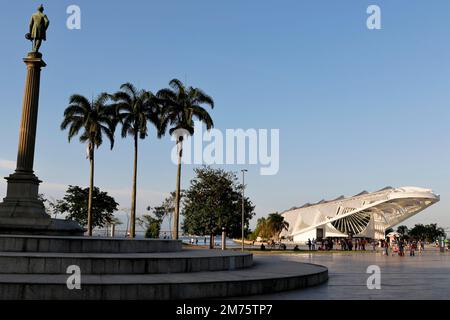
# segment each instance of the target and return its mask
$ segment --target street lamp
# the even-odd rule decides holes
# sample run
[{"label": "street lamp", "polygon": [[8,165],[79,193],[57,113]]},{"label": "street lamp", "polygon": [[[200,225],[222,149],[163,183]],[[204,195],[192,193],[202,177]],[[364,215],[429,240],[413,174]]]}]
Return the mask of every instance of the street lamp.
[{"label": "street lamp", "polygon": [[244,251],[245,247],[244,233],[244,229],[245,217],[244,218],[245,212],[245,173],[249,171],[247,169],[243,169],[242,172],[242,251]]}]

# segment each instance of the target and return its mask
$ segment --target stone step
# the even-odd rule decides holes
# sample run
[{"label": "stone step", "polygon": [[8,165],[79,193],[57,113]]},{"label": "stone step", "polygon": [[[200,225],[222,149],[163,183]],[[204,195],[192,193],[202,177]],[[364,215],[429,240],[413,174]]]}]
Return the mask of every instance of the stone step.
[{"label": "stone step", "polygon": [[209,250],[198,250],[188,249],[179,252],[165,253],[131,253],[127,254],[121,253],[117,254],[107,253],[68,253],[0,252],[0,274],[66,274],[67,268],[73,265],[79,266],[82,274],[160,274],[210,271],[233,270],[251,267],[253,263],[253,258],[252,254],[231,251]]},{"label": "stone step", "polygon": [[281,261],[255,257],[255,262],[253,268],[231,271],[201,272],[193,273],[182,273],[167,275],[160,274],[150,275],[81,275],[81,290],[68,290],[66,283],[69,275],[0,274],[0,299],[7,300],[146,300],[167,300],[219,298],[258,295],[302,288],[318,285],[328,281],[328,268],[321,266],[289,261]]},{"label": "stone step", "polygon": [[168,252],[176,252],[182,250],[182,241],[165,240],[105,238],[97,237],[71,237],[49,236],[4,235],[0,235],[0,252],[49,252],[72,253],[145,253]]}]

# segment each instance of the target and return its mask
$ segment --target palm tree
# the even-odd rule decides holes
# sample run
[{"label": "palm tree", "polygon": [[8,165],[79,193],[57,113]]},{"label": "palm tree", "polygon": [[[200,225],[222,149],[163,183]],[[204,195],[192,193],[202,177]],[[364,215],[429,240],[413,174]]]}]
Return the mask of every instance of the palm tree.
[{"label": "palm tree", "polygon": [[169,82],[170,88],[162,89],[157,93],[157,97],[163,101],[164,107],[161,122],[161,132],[164,134],[168,126],[172,127],[169,131],[170,135],[175,135],[178,148],[178,163],[177,178],[175,200],[175,206],[173,230],[173,235],[175,240],[179,238],[178,230],[179,228],[180,203],[181,175],[181,163],[183,151],[183,143],[184,135],[194,135],[194,119],[204,123],[209,131],[214,126],[212,118],[202,105],[208,105],[214,109],[214,100],[200,89],[191,87],[187,88],[179,79],[174,79]]},{"label": "palm tree", "polygon": [[69,142],[75,136],[82,130],[82,132],[79,138],[80,142],[88,144],[88,153],[87,157],[90,162],[90,180],[88,204],[88,223],[87,227],[89,236],[92,236],[92,231],[93,227],[92,220],[92,203],[94,184],[94,152],[95,148],[99,148],[103,141],[103,134],[108,138],[112,149],[114,145],[114,137],[115,125],[112,119],[113,115],[112,109],[106,104],[109,98],[108,94],[103,93],[91,102],[82,95],[75,94],[70,97],[69,105],[64,112],[64,119],[60,126],[62,131],[69,128],[68,137]]},{"label": "palm tree", "polygon": [[138,158],[138,140],[147,138],[148,132],[148,121],[156,127],[158,139],[162,136],[159,129],[161,108],[156,97],[151,92],[144,90],[138,90],[135,86],[130,83],[125,83],[120,88],[121,90],[110,96],[115,103],[116,115],[116,120],[121,123],[122,127],[121,134],[123,138],[132,135],[134,142],[134,167],[133,180],[132,199],[130,219],[130,237],[135,238],[136,216],[137,168]]},{"label": "palm tree", "polygon": [[262,239],[266,239],[270,237],[270,230],[268,230],[268,219],[267,219],[263,217],[257,220],[257,224],[256,228],[254,232],[256,237],[261,237]]},{"label": "palm tree", "polygon": [[278,240],[280,235],[283,230],[288,230],[289,228],[289,223],[285,220],[283,216],[278,213],[271,213],[273,214],[269,214],[269,216],[267,220],[268,227],[272,235],[273,236]]}]

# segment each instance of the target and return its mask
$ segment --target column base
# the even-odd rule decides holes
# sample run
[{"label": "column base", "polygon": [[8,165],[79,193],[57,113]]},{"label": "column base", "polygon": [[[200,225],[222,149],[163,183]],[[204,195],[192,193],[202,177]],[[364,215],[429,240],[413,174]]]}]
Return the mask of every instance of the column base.
[{"label": "column base", "polygon": [[0,226],[10,220],[23,220],[23,223],[33,225],[48,225],[50,222],[50,216],[45,211],[44,203],[38,199],[39,184],[42,182],[31,172],[25,172],[17,171],[6,178],[7,182],[7,194],[3,203],[0,203]]},{"label": "column base", "polygon": [[8,181],[7,192],[7,196],[0,205],[0,234],[43,235],[80,236],[84,234],[85,230],[73,221],[57,219],[52,219],[46,212],[43,202],[38,199],[38,189],[41,181],[32,173],[17,171],[5,179]]},{"label": "column base", "polygon": [[[0,218],[0,234],[19,235],[30,235],[53,236],[83,236],[86,231],[79,224],[72,220],[54,219],[50,218],[47,225],[30,224],[33,220],[26,218],[22,218],[6,219]],[[43,222],[40,219],[39,222]]]}]

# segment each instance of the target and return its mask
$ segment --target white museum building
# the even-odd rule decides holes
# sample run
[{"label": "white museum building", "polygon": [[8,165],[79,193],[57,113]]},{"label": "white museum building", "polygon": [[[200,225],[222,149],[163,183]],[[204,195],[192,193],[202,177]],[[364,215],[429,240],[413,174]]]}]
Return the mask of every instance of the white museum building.
[{"label": "white museum building", "polygon": [[378,191],[369,193],[364,191],[354,196],[347,198],[343,196],[330,201],[323,200],[313,204],[306,204],[301,207],[289,209],[281,214],[289,224],[289,230],[283,232],[282,236],[299,243],[307,240],[338,237],[340,238],[348,236],[375,239],[385,239],[385,230],[395,226],[439,201],[440,197],[431,190],[417,187],[405,187],[397,188],[387,187]]}]

